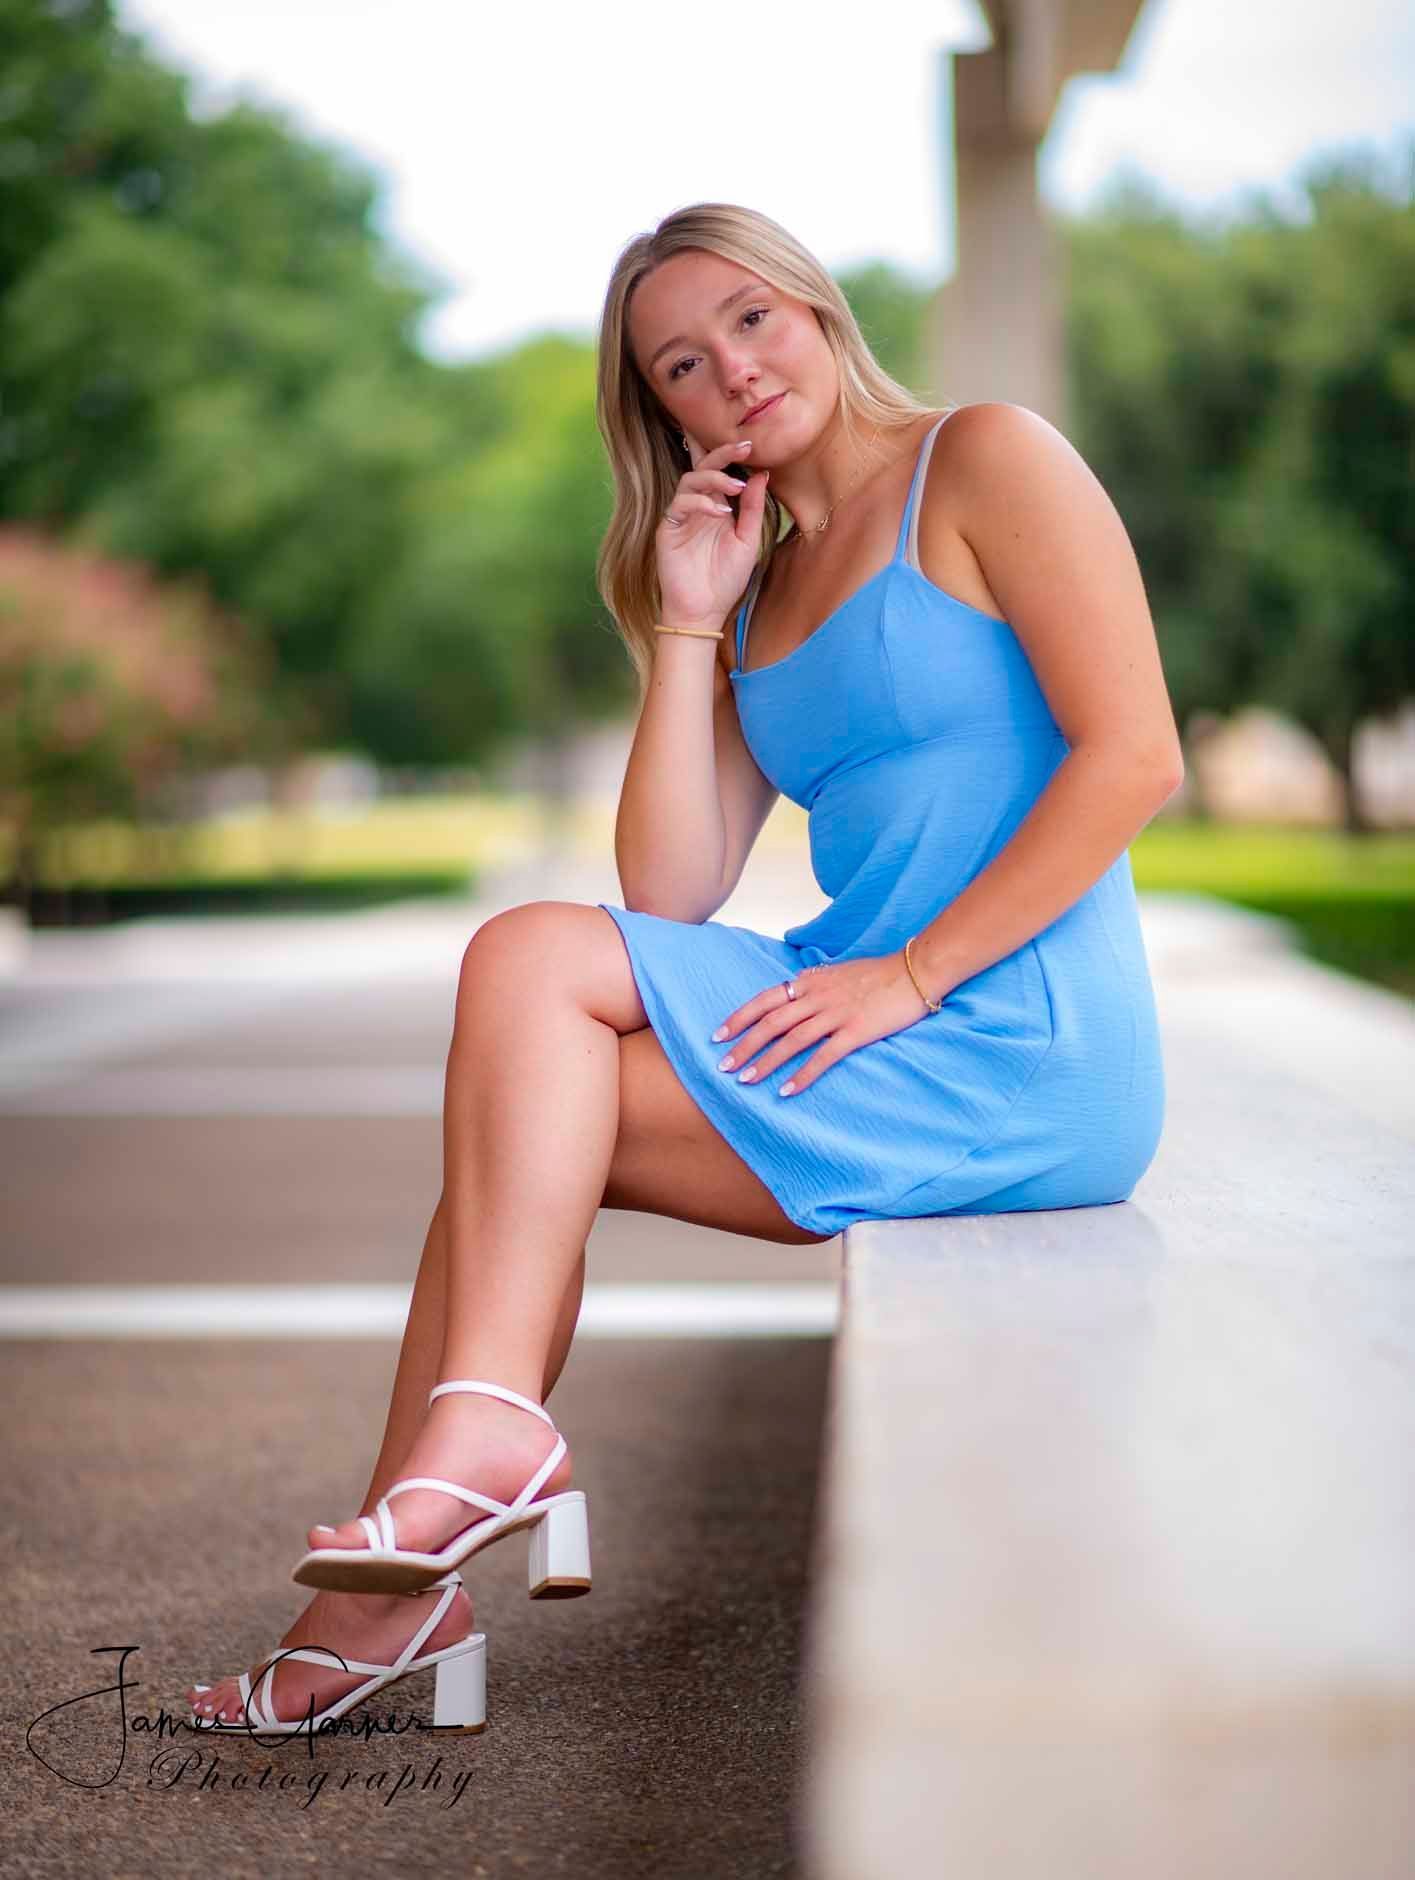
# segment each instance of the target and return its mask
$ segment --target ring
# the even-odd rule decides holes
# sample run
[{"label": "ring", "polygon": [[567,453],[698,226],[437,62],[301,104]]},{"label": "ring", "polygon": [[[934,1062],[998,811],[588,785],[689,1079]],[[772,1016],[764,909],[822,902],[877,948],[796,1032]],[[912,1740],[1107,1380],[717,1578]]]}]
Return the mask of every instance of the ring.
[{"label": "ring", "polygon": [[794,982],[789,980],[781,982],[783,988],[786,992],[789,1000],[795,1000],[798,996],[798,989]]}]

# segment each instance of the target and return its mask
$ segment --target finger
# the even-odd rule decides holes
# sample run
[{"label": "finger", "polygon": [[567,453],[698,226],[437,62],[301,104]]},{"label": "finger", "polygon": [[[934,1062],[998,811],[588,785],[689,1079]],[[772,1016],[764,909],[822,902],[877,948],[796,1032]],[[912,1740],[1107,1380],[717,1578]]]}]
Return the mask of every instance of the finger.
[{"label": "finger", "polygon": [[840,1031],[836,1031],[830,1041],[778,1087],[777,1094],[789,1099],[801,1093],[820,1078],[829,1067],[849,1055],[856,1045]]},{"label": "finger", "polygon": [[736,1034],[742,1026],[751,1022],[766,1010],[772,1009],[779,1003],[780,983],[771,987],[766,988],[733,1012],[728,1017],[713,1035],[713,1042],[720,1042]]},{"label": "finger", "polygon": [[704,454],[702,462],[711,464],[714,460],[729,461],[735,456],[745,461],[750,454],[753,439],[728,439]]},{"label": "finger", "polygon": [[766,1013],[796,1005],[798,1001],[787,999],[782,991],[782,981],[765,988],[731,1014],[713,1035],[712,1042],[720,1042],[736,1036],[744,1026],[751,1024]]},{"label": "finger", "polygon": [[[837,1029],[836,1022],[825,1014],[820,1014],[795,1026],[747,1069],[753,1074],[740,1078],[745,1083],[759,1083],[782,1065]],[[792,1081],[799,1083],[801,1074],[793,1073]]]},{"label": "finger", "polygon": [[678,487],[695,490],[715,490],[731,497],[739,497],[747,486],[746,481],[727,472],[702,469],[703,470],[684,472]]},{"label": "finger", "polygon": [[701,492],[681,491],[675,497],[663,519],[682,525],[694,514],[706,514],[720,516],[732,516],[730,505],[714,496]]},{"label": "finger", "polygon": [[760,529],[769,475],[769,470],[751,474],[743,487],[736,518],[738,535],[748,539],[755,536]]},{"label": "finger", "polygon": [[[799,1000],[787,1002],[762,1017],[735,1041],[718,1065],[724,1071],[740,1070],[757,1052],[807,1021]],[[803,1046],[797,1043],[786,1055],[790,1055]],[[810,1016],[814,1018],[818,1015],[813,1011]],[[802,1043],[810,1041],[803,1038]]]}]

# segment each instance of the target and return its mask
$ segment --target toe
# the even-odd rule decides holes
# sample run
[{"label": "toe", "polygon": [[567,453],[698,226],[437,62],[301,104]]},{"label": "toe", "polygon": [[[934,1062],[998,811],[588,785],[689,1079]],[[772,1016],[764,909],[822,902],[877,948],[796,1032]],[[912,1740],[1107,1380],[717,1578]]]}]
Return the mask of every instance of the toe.
[{"label": "toe", "polygon": [[212,1684],[189,1687],[188,1696],[193,1709],[202,1717],[213,1718],[237,1689],[232,1679],[223,1679]]},{"label": "toe", "polygon": [[368,1547],[368,1535],[358,1520],[353,1520],[336,1527],[320,1524],[308,1530],[308,1542],[311,1549],[330,1547]]}]

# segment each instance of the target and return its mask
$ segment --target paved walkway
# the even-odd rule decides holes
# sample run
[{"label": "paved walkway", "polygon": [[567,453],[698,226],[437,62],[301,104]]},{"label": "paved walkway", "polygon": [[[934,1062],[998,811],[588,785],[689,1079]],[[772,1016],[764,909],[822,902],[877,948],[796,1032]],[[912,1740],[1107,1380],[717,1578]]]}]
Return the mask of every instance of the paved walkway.
[{"label": "paved walkway", "polygon": [[[111,1338],[27,1335],[6,1346],[9,1452],[0,1492],[8,1533],[26,1536],[8,1587],[13,1650],[3,1711],[13,1786],[9,1872],[60,1875],[81,1866],[166,1875],[221,1841],[221,1868],[233,1876],[357,1862],[361,1871],[600,1876],[757,1876],[795,1872],[799,1652],[824,1404],[839,1241],[799,1250],[644,1215],[603,1211],[591,1235],[585,1330],[552,1401],[590,1498],[597,1591],[564,1607],[526,1602],[516,1542],[493,1551],[472,1586],[490,1643],[490,1730],[437,1753],[425,1738],[320,1746],[321,1792],[304,1758],[226,1743],[219,1764],[148,1781],[157,1744],[133,1737],[126,1766],[105,1788],[68,1787],[26,1752],[25,1727],[44,1709],[112,1677],[102,1645],[138,1644],[136,1708],[152,1714],[194,1675],[235,1669],[271,1646],[304,1600],[287,1575],[309,1521],[338,1518],[361,1495],[392,1378],[397,1321],[440,1182],[440,1090],[462,948],[491,913],[530,899],[622,900],[610,858],[503,868],[471,900],[427,900],[343,915],[144,920],[108,930],[40,933],[0,951],[0,1170],[7,1202],[0,1303],[115,1286],[133,1310]],[[1195,899],[1146,897],[1141,908],[1162,1017],[1190,1058],[1206,1036],[1288,1075],[1415,1139],[1415,1006],[1299,958],[1272,922]],[[780,932],[824,902],[800,857],[761,853],[718,918]],[[76,1706],[55,1756],[96,1784],[112,1775],[114,1739],[94,1706]],[[759,1289],[755,1337],[730,1336],[743,1285]],[[175,1326],[135,1316],[183,1301],[207,1315]],[[431,1678],[389,1695],[382,1715],[430,1698]],[[276,1300],[287,1310],[279,1339],[256,1318]]]}]

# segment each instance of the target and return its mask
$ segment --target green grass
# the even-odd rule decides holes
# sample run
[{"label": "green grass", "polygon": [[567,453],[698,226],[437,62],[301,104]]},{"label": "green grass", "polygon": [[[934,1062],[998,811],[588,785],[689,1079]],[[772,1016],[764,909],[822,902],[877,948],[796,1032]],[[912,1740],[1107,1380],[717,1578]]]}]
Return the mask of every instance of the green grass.
[{"label": "green grass", "polygon": [[1251,825],[1217,825],[1174,822],[1149,825],[1130,847],[1137,890],[1204,893],[1291,921],[1306,953],[1314,959],[1415,998],[1415,835],[1396,832],[1353,838],[1336,831]]},{"label": "green grass", "polygon": [[[154,912],[265,911],[362,906],[403,896],[470,891],[477,873],[534,841],[539,812],[530,796],[394,799],[343,814],[263,810],[186,827],[98,822],[56,831],[44,846],[36,920],[87,923]],[[1129,852],[1139,890],[1204,893],[1291,921],[1309,956],[1415,998],[1415,833],[1384,833],[1354,839],[1334,830],[1203,823],[1161,818],[1140,833]],[[613,819],[589,807],[575,816],[578,843],[598,854],[612,853]],[[791,829],[792,843],[804,839],[804,814]],[[5,865],[5,838],[0,831],[0,869]]]},{"label": "green grass", "polygon": [[343,912],[418,896],[474,894],[477,871],[458,870],[385,870],[372,874],[333,874],[225,880],[173,878],[157,884],[89,884],[37,888],[30,897],[29,922],[33,928],[86,926],[153,916],[314,912]]},{"label": "green grass", "polygon": [[[332,891],[369,891],[411,882],[422,892],[424,882],[468,882],[474,872],[520,850],[537,817],[529,797],[399,797],[356,810],[255,810],[198,823],[133,823],[110,820],[66,825],[43,835],[38,845],[38,883],[40,891],[104,891],[113,897],[145,889],[179,896],[193,891],[279,889],[287,893],[324,884]],[[13,837],[0,830],[0,871],[7,875],[13,866]]]}]

